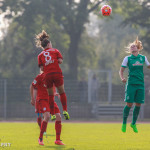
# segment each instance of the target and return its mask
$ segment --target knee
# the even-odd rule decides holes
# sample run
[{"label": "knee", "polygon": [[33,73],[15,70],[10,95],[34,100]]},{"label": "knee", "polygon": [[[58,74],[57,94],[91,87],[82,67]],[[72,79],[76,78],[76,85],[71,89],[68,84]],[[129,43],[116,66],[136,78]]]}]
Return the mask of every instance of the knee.
[{"label": "knee", "polygon": [[48,122],[50,117],[50,113],[48,112],[46,112],[46,114],[44,116],[45,121]]},{"label": "knee", "polygon": [[142,105],[139,103],[134,104],[139,107]]},{"label": "knee", "polygon": [[128,108],[129,107],[132,107],[133,103],[127,103]]},{"label": "knee", "polygon": [[61,117],[60,113],[57,113],[56,116],[56,121],[61,121]]}]

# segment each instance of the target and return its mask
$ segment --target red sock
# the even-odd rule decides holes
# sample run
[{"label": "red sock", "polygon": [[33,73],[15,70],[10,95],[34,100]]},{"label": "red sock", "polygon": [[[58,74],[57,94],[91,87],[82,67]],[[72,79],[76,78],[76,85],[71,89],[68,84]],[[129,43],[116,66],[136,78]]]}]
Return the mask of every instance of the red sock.
[{"label": "red sock", "polygon": [[61,128],[61,121],[55,121],[55,125],[56,135],[56,140],[60,140]]},{"label": "red sock", "polygon": [[50,112],[53,116],[54,114],[54,95],[49,95],[49,100],[50,108]]},{"label": "red sock", "polygon": [[67,98],[65,93],[61,93],[63,94],[60,94],[60,99],[63,109],[63,111],[67,111]]},{"label": "red sock", "polygon": [[41,128],[42,119],[43,118],[39,117],[37,118],[37,122],[40,128]]},{"label": "red sock", "polygon": [[46,121],[42,121],[41,130],[40,129],[40,134],[39,138],[43,138],[43,134],[46,130],[47,126],[48,123]]}]

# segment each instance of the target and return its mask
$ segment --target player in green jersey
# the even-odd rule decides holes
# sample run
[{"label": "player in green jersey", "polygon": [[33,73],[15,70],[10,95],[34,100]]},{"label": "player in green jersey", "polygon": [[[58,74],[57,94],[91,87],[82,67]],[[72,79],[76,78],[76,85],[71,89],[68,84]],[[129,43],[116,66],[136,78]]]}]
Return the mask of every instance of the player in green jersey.
[{"label": "player in green jersey", "polygon": [[[144,63],[150,70],[150,64],[148,61],[146,56],[139,54],[139,52],[143,49],[142,42],[138,40],[138,37],[136,40],[127,47],[128,52],[132,53],[131,54],[131,55],[125,57],[122,63],[119,73],[121,80],[124,83],[126,83],[125,90],[125,99],[126,105],[124,108],[123,113],[123,117],[122,132],[126,132],[126,125],[129,112],[134,102],[135,104],[135,106],[133,110],[133,116],[131,125],[130,125],[134,132],[137,133],[138,133],[137,126],[136,128],[136,123],[139,113],[141,104],[144,103],[145,99],[144,77],[143,69]],[[124,77],[124,72],[125,68],[128,68],[129,72],[127,82],[126,79]]]}]

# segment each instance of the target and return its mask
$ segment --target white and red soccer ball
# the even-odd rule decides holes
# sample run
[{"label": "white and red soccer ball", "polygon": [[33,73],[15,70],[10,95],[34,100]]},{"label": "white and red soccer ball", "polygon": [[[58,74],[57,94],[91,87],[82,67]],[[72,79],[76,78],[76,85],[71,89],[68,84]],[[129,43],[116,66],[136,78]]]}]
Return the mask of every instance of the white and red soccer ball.
[{"label": "white and red soccer ball", "polygon": [[103,16],[110,16],[112,12],[112,8],[108,5],[103,5],[101,8],[101,12]]}]

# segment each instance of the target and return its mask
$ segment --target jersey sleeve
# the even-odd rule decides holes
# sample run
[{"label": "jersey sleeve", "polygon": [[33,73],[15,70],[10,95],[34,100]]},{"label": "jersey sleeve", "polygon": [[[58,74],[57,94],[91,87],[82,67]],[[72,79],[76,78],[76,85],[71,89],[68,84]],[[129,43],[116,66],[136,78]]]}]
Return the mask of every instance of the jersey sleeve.
[{"label": "jersey sleeve", "polygon": [[37,89],[37,88],[39,84],[39,80],[38,76],[33,80],[32,85],[33,87]]},{"label": "jersey sleeve", "polygon": [[38,56],[38,65],[39,67],[43,65],[41,58],[41,54],[39,55]]},{"label": "jersey sleeve", "polygon": [[149,60],[148,62],[146,55],[145,57],[145,62],[146,66],[149,66],[150,65]]},{"label": "jersey sleeve", "polygon": [[121,67],[127,68],[128,62],[128,56],[126,56],[123,60]]},{"label": "jersey sleeve", "polygon": [[63,59],[62,54],[59,52],[60,51],[56,49],[57,55],[57,59],[59,59],[59,58]]}]

